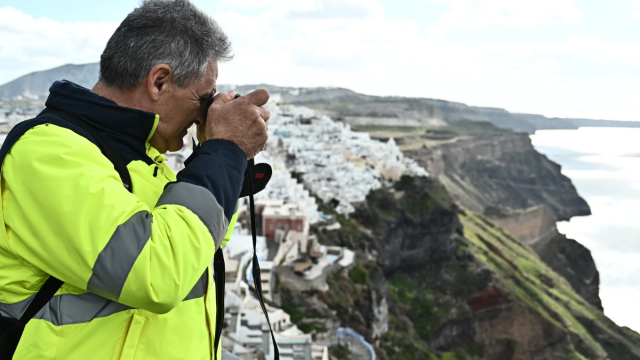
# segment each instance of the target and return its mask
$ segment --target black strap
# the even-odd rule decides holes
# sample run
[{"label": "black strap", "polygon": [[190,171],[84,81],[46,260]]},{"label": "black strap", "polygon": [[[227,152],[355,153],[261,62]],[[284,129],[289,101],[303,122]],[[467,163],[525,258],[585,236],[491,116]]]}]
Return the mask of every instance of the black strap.
[{"label": "black strap", "polygon": [[[115,170],[119,173],[125,187],[131,192],[133,191],[130,175],[121,156],[95,129],[85,122],[63,111],[46,109],[36,117],[51,114],[55,115],[73,124],[89,133],[99,145],[104,156],[108,158],[114,165]],[[50,275],[20,318],[20,321],[25,327],[29,320],[48,303],[62,285],[62,281]]]},{"label": "black strap", "polygon": [[[241,196],[249,195],[250,209],[250,217],[253,246],[252,272],[256,294],[266,319],[269,327],[274,349],[274,360],[279,360],[279,350],[273,332],[267,311],[264,302],[262,291],[261,272],[256,252],[257,234],[255,216],[254,194],[264,189],[271,176],[271,167],[266,164],[261,164],[255,165],[254,159],[250,159],[248,164],[242,191]],[[219,311],[223,307],[217,307],[218,317],[220,317]],[[239,98],[241,94],[236,94],[235,99]],[[224,260],[222,258],[222,264],[224,265]],[[224,269],[222,270],[224,278]],[[224,284],[222,288],[224,291]],[[261,180],[255,180],[256,178]]]},{"label": "black strap", "polygon": [[267,320],[267,323],[269,327],[274,349],[274,360],[279,360],[279,351],[273,332],[267,311],[264,302],[262,291],[261,272],[258,259],[256,252],[256,245],[257,241],[256,236],[257,232],[256,230],[255,211],[253,185],[253,171],[254,161],[252,158],[248,163],[248,169],[250,170],[245,173],[249,175],[244,181],[248,181],[249,191],[250,213],[251,226],[253,245],[253,253],[252,268],[254,284],[256,295],[259,301],[264,314]]},{"label": "black strap", "polygon": [[[252,268],[254,284],[256,294],[261,306],[269,327],[274,349],[274,360],[279,360],[279,350],[272,330],[271,325],[262,294],[261,279],[261,273],[256,252],[256,246],[257,242],[256,237],[257,232],[256,229],[253,182],[254,174],[254,159],[249,160],[244,182],[248,188],[249,199],[250,203],[250,212],[251,226],[253,245],[253,253]],[[216,252],[214,258],[214,278],[216,290],[216,313],[215,346],[215,353],[214,358],[217,359],[217,352],[219,341],[221,336],[224,317],[224,299],[225,277],[225,266],[223,253],[220,247]],[[271,173],[269,168],[269,179]]]},{"label": "black strap", "polygon": [[224,306],[225,284],[225,266],[222,248],[220,248],[215,252],[214,259],[214,277],[216,293],[216,317],[215,340],[214,344],[215,352],[214,358],[217,359],[217,351],[221,336],[224,319]]},{"label": "black strap", "polygon": [[61,287],[64,282],[51,275],[45,282],[21,317],[20,321],[25,327],[29,320],[33,318],[38,311],[44,307],[55,294],[60,287]]}]

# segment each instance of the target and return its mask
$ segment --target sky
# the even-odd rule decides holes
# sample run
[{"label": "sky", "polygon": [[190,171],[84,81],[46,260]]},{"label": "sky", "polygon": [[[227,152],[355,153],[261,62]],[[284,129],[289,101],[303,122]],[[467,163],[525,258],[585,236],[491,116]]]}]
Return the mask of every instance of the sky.
[{"label": "sky", "polygon": [[[344,87],[366,94],[437,98],[478,106],[501,107],[513,112],[535,113],[551,116],[640,121],[640,19],[640,0],[540,0],[534,1],[486,0],[191,0],[214,18],[228,34],[234,45],[235,60],[221,65],[219,83],[242,84],[265,83],[284,86],[327,86]],[[0,0],[0,85],[32,71],[44,70],[69,63],[97,62],[106,42],[121,20],[139,4],[138,0],[85,1]]]}]

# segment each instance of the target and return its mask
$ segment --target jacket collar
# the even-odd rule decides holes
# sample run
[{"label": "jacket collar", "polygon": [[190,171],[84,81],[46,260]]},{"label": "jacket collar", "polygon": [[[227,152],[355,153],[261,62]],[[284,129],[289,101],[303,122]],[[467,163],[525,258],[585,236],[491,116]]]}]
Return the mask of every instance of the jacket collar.
[{"label": "jacket collar", "polygon": [[67,80],[55,81],[49,90],[50,94],[45,104],[46,106],[67,112],[94,126],[100,131],[114,137],[125,138],[126,140],[144,144],[149,140],[155,131],[159,120],[157,115],[140,110],[119,106],[113,101],[92,92],[88,89]]}]

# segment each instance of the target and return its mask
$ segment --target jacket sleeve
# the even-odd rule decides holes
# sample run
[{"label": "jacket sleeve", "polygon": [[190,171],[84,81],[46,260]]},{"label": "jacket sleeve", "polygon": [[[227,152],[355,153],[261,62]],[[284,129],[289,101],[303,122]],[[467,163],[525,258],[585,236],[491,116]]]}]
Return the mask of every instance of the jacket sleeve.
[{"label": "jacket sleeve", "polygon": [[[6,227],[10,251],[34,268],[57,277],[67,283],[130,306],[158,313],[168,312],[186,298],[206,269],[225,236],[237,202],[247,161],[244,152],[236,145],[223,139],[204,142],[198,155],[177,177],[177,181],[167,185],[155,206],[150,207],[125,189],[113,166],[91,142],[67,129],[47,124],[31,129],[15,144],[5,159],[3,167],[3,195]],[[133,187],[145,185],[134,178]]]},{"label": "jacket sleeve", "polygon": [[227,244],[230,240],[237,221],[238,216],[238,212],[237,209],[233,216],[229,225],[229,227],[221,245],[221,247],[223,247],[227,245]]}]

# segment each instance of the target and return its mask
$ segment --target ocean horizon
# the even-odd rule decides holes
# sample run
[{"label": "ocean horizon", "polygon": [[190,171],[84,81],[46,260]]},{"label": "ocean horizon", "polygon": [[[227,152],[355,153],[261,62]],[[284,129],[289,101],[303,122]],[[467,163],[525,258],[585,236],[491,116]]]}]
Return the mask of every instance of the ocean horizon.
[{"label": "ocean horizon", "polygon": [[640,313],[637,309],[637,304],[640,299],[640,147],[640,128],[581,128],[577,130],[540,130],[530,137],[535,149],[563,167],[561,172],[571,179],[579,194],[587,201],[591,208],[592,215],[575,217],[570,220],[556,223],[560,232],[581,243],[590,250],[600,274],[600,292],[605,314],[618,324],[640,332]]}]

